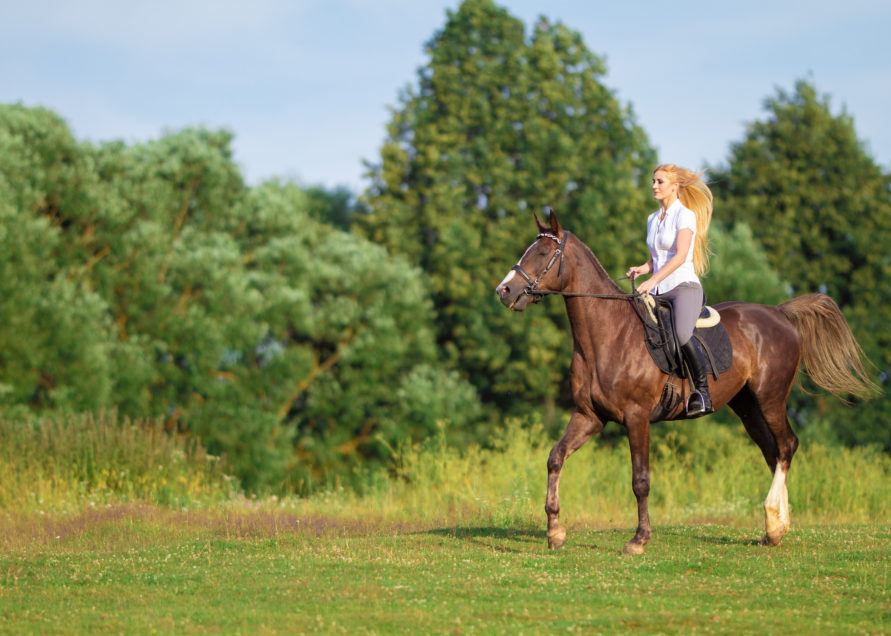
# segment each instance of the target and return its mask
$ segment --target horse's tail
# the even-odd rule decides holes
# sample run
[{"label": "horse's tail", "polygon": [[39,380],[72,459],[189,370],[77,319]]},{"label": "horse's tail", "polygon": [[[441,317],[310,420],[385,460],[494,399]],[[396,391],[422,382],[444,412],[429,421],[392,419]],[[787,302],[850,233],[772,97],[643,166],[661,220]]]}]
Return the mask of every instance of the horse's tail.
[{"label": "horse's tail", "polygon": [[777,307],[794,325],[802,338],[802,363],[805,372],[821,387],[845,401],[849,395],[868,397],[881,392],[878,386],[870,380],[864,366],[865,355],[837,304],[827,295],[814,293],[801,296],[782,303]]}]

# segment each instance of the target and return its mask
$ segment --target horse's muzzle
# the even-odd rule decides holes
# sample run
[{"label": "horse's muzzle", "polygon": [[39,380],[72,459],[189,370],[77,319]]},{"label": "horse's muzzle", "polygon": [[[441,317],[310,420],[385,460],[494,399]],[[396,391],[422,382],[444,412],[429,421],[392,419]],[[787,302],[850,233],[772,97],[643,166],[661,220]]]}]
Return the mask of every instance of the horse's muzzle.
[{"label": "horse's muzzle", "polygon": [[529,302],[533,297],[526,292],[526,287],[518,285],[514,286],[507,284],[501,284],[496,290],[500,301],[505,306],[514,311],[523,311]]}]

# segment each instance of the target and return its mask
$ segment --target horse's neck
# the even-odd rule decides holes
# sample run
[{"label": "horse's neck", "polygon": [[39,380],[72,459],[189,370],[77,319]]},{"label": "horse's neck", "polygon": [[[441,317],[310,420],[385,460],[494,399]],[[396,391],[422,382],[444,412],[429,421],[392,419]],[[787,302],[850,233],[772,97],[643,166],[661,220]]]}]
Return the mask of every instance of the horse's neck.
[{"label": "horse's neck", "polygon": [[571,254],[567,254],[567,258],[572,258],[571,277],[563,291],[575,293],[610,294],[620,295],[625,293],[611,279],[592,251],[576,237],[572,236]]},{"label": "horse's neck", "polygon": [[[616,298],[595,299],[580,297],[565,297],[567,313],[576,345],[594,354],[599,347],[620,336],[623,326],[628,325],[630,314],[633,310],[627,300]],[[591,251],[579,240],[575,239],[578,243],[572,251],[571,277],[563,291],[572,293],[614,295],[619,296],[625,293],[609,277],[607,273]]]}]

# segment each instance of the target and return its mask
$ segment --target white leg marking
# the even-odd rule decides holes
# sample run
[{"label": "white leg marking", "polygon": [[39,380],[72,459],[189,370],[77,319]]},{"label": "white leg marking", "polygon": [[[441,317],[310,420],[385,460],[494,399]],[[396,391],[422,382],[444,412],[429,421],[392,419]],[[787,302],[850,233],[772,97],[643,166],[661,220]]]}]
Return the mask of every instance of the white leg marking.
[{"label": "white leg marking", "polygon": [[768,542],[773,545],[778,545],[782,538],[788,530],[790,525],[790,513],[786,480],[787,471],[778,463],[770,490],[764,503],[766,531]]}]

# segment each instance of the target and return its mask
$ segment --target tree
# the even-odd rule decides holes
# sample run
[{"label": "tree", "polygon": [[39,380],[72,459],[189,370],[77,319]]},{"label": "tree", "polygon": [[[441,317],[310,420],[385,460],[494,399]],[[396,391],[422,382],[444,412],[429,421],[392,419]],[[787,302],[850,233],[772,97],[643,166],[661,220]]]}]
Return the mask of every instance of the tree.
[{"label": "tree", "polygon": [[[733,145],[729,165],[712,171],[718,203],[751,228],[756,239],[764,246],[769,263],[792,285],[795,293],[826,292],[839,303],[869,358],[878,365],[880,381],[886,384],[891,363],[891,256],[891,178],[880,169],[857,138],[852,119],[844,113],[833,116],[828,96],[820,97],[810,83],[799,80],[792,95],[783,91],[765,101],[768,118],[749,124],[744,140]],[[891,404],[887,394],[872,404],[841,411],[824,397],[796,401],[801,420],[831,418],[837,422],[834,428],[840,438],[850,443],[879,442],[891,449],[891,433],[885,425],[891,415]]]},{"label": "tree", "polygon": [[764,247],[755,239],[749,226],[741,222],[733,223],[732,229],[726,231],[719,222],[712,224],[709,233],[709,245],[711,253],[709,274],[701,280],[709,303],[713,304],[725,301],[736,300],[771,305],[775,305],[789,298],[788,285],[770,265]]},{"label": "tree", "polygon": [[339,186],[331,191],[319,186],[309,187],[305,192],[309,199],[309,213],[312,218],[336,227],[344,231],[349,231],[354,217],[367,211],[362,203],[356,200],[355,194],[347,186]]},{"label": "tree", "polygon": [[379,246],[311,218],[311,195],[290,184],[269,183],[247,189],[231,158],[230,132],[186,129],[143,144],[77,144],[62,120],[47,110],[0,106],[0,246],[4,253],[0,311],[0,401],[7,414],[115,409],[130,417],[163,417],[171,433],[199,437],[209,452],[227,455],[227,464],[248,490],[290,487],[305,491],[328,479],[348,479],[360,461],[380,465],[390,459],[391,448],[430,436],[447,419],[459,436],[475,425],[480,409],[475,389],[438,363],[432,327],[431,305],[422,274],[400,257],[391,257]]},{"label": "tree", "polygon": [[7,417],[48,409],[96,410],[105,406],[112,392],[113,366],[109,360],[116,344],[105,301],[77,277],[77,269],[69,260],[60,265],[56,256],[64,242],[66,220],[60,210],[89,201],[90,168],[63,121],[51,111],[14,105],[0,108],[0,251],[3,255],[0,267],[0,402]]},{"label": "tree", "polygon": [[617,272],[626,266],[628,245],[638,245],[649,203],[648,187],[655,157],[629,107],[624,107],[600,81],[606,70],[601,60],[587,50],[579,34],[542,18],[527,39],[523,24],[489,0],[465,0],[426,47],[431,61],[418,71],[418,86],[400,95],[400,108],[394,110],[379,164],[369,166],[373,184],[365,196],[371,212],[355,220],[358,231],[422,268],[428,277],[436,315],[437,340],[451,367],[460,371],[498,411],[522,410],[556,398],[568,371],[570,341],[561,302],[544,303],[539,310],[512,317],[495,301],[494,287],[534,236],[532,213],[551,206],[560,212],[562,220],[590,244],[607,268]]},{"label": "tree", "polygon": [[273,223],[265,236],[254,231],[242,235],[252,247],[249,266],[258,295],[267,300],[257,318],[265,327],[262,348],[252,384],[272,401],[272,409],[295,433],[296,461],[292,463],[291,478],[300,489],[307,489],[331,476],[346,478],[344,469],[389,461],[392,447],[424,439],[434,433],[438,422],[448,420],[456,435],[466,435],[479,418],[480,405],[474,388],[439,366],[432,327],[432,308],[422,274],[401,257],[390,257],[382,247],[309,219],[301,207],[306,195],[292,186],[269,183],[251,192],[252,208],[263,209],[267,216],[294,223],[285,233]]}]

